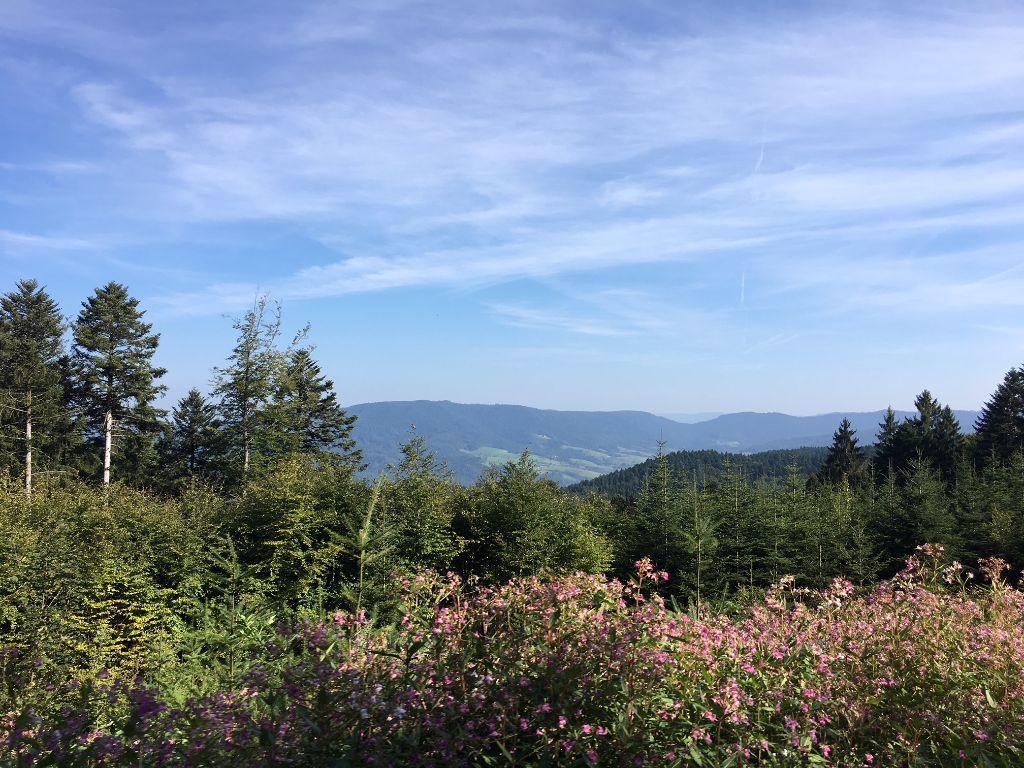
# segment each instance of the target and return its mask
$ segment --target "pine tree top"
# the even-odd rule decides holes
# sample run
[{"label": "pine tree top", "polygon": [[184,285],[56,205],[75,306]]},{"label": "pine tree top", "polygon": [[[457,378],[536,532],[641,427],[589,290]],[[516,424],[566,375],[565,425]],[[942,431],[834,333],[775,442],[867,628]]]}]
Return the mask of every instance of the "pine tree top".
[{"label": "pine tree top", "polygon": [[167,389],[156,382],[167,370],[153,365],[152,359],[158,347],[160,335],[152,332],[152,326],[143,320],[145,312],[139,308],[139,301],[128,293],[127,286],[112,282],[100,288],[84,302],[73,328],[75,365],[82,385],[82,397],[90,411],[111,411],[115,418],[123,418],[130,413],[150,409],[152,402]]}]

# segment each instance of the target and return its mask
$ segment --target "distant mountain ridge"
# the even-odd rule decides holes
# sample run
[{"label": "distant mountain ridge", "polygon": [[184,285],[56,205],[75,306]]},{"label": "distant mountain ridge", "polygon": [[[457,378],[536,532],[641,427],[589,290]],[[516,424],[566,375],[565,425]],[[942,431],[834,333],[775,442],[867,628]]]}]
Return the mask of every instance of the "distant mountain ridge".
[{"label": "distant mountain ridge", "polygon": [[681,423],[692,424],[707,421],[722,415],[722,412],[712,411],[707,412],[665,413],[656,414]]},{"label": "distant mountain ridge", "polygon": [[[666,450],[716,450],[721,452],[748,453],[828,444],[841,419],[849,418],[864,445],[872,443],[885,410],[866,412],[838,412],[812,416],[749,412],[725,414],[703,422],[684,423],[643,411],[560,411],[513,405],[491,405],[419,400],[366,403],[351,406],[347,409],[358,417],[354,434],[369,466],[367,471],[375,474],[401,459],[399,448],[414,432],[425,438],[439,459],[446,461],[461,483],[472,483],[488,465],[504,463],[529,448],[542,471],[561,484],[571,484],[640,463],[656,453],[659,439],[665,442]],[[972,431],[978,411],[955,411],[964,431]],[[910,411],[897,411],[899,417],[912,415]]]}]

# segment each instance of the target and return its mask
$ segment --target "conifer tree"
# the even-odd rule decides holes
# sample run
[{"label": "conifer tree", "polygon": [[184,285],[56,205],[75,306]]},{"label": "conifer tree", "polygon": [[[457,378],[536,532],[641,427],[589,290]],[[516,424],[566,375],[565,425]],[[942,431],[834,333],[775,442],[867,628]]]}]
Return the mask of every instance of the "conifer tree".
[{"label": "conifer tree", "polygon": [[750,485],[744,477],[741,466],[730,459],[726,463],[724,473],[720,481],[714,484],[711,497],[716,519],[721,521],[720,559],[728,583],[734,590],[749,584],[751,570],[753,563],[753,545],[751,534],[754,527],[751,513],[750,494]]},{"label": "conifer tree", "polygon": [[659,442],[658,452],[651,473],[646,479],[636,503],[635,514],[635,539],[630,556],[631,563],[643,557],[649,557],[657,569],[675,572],[682,566],[682,549],[685,543],[679,524],[678,506],[672,486],[672,478],[663,442]]},{"label": "conifer tree", "polygon": [[957,505],[957,530],[960,536],[963,557],[969,562],[993,554],[1015,563],[1024,562],[1024,454],[1016,452],[1011,454],[1007,462],[989,462],[981,472],[963,470],[955,489]]},{"label": "conifer tree", "polygon": [[817,532],[818,514],[817,500],[795,466],[790,469],[781,493],[784,518],[781,527],[782,537],[779,542],[779,552],[777,571],[773,576],[773,582],[782,576],[791,575],[803,580],[818,571],[818,556],[811,546]]},{"label": "conifer tree", "polygon": [[710,512],[705,495],[699,487],[694,473],[691,485],[681,497],[680,506],[683,516],[682,532],[685,546],[691,562],[687,573],[683,573],[683,582],[688,584],[693,591],[695,608],[699,618],[702,604],[706,600],[709,585],[715,584],[714,572],[717,564],[716,557],[719,546],[717,524]]},{"label": "conifer tree", "polygon": [[905,553],[911,552],[916,546],[926,543],[938,543],[952,548],[956,543],[954,539],[955,528],[952,501],[947,492],[947,488],[940,475],[926,458],[912,460],[901,495],[904,524],[901,547]]},{"label": "conifer tree", "polygon": [[[19,431],[17,423],[14,395],[8,388],[8,383],[5,376],[0,373],[0,469],[7,471],[16,471],[16,467],[20,464],[20,457],[16,448],[16,436]],[[8,360],[10,349],[10,342],[3,327],[0,325],[0,372],[6,372],[10,364]]]},{"label": "conifer tree", "polygon": [[313,455],[330,452],[341,458],[343,462],[356,469],[361,468],[362,458],[351,435],[356,417],[345,412],[338,402],[333,382],[324,375],[309,348],[297,348],[290,351],[281,370],[269,416],[274,438],[280,452]]},{"label": "conifer tree", "polygon": [[162,446],[162,457],[166,470],[176,479],[204,475],[210,469],[218,448],[219,436],[216,419],[216,406],[205,398],[198,389],[194,388],[179,400],[172,411],[167,436]]},{"label": "conifer tree", "polygon": [[763,507],[762,513],[761,536],[765,537],[762,547],[764,562],[762,569],[764,579],[769,583],[775,583],[785,575],[802,576],[802,564],[800,560],[807,536],[810,502],[806,484],[803,480],[798,466],[793,465],[788,468],[785,481],[780,486],[761,483],[759,505]]},{"label": "conifer tree", "polygon": [[889,477],[891,472],[899,465],[903,451],[903,435],[900,424],[891,405],[887,409],[883,420],[879,425],[872,462],[876,480],[881,481]]},{"label": "conifer tree", "polygon": [[763,478],[748,483],[749,501],[744,515],[745,535],[746,542],[743,560],[747,588],[775,581],[778,574],[778,569],[775,556],[780,537],[786,534],[781,530],[785,519],[779,504],[776,484],[772,481]]},{"label": "conifer tree", "polygon": [[267,297],[263,296],[257,299],[252,309],[234,320],[233,327],[238,333],[237,340],[226,365],[214,370],[214,395],[219,398],[218,410],[226,429],[228,459],[235,466],[235,473],[243,482],[248,479],[254,448],[263,434],[266,423],[266,409],[274,393],[275,380],[281,365],[281,356],[276,347],[281,322],[279,305],[269,306]]},{"label": "conifer tree", "polygon": [[844,418],[834,435],[833,441],[822,467],[813,479],[819,484],[836,485],[846,482],[852,487],[857,487],[865,479],[867,472],[867,463],[863,451],[858,445],[856,433],[849,420]]},{"label": "conifer tree", "polygon": [[8,442],[21,447],[23,483],[26,494],[31,497],[33,485],[33,469],[38,460],[38,452],[52,446],[69,425],[68,411],[61,379],[64,324],[57,304],[35,280],[23,280],[18,283],[15,290],[0,297],[0,390],[7,419],[0,418],[0,425]]},{"label": "conifer tree", "polygon": [[925,453],[930,459],[950,488],[955,485],[958,466],[964,451],[965,440],[955,415],[950,406],[946,405],[941,407],[935,419],[928,446]]},{"label": "conifer tree", "polygon": [[858,497],[845,477],[841,482],[829,490],[832,504],[832,523],[835,533],[836,551],[834,566],[831,576],[843,576],[854,580],[862,584],[874,578],[880,567],[880,557],[871,535],[870,520],[863,498]]},{"label": "conifer tree", "polygon": [[964,456],[958,468],[956,484],[952,490],[952,497],[954,508],[955,528],[958,534],[960,547],[960,555],[968,562],[975,562],[993,551],[992,531],[990,527],[991,503],[993,496],[986,481],[992,474],[976,472],[971,462]]},{"label": "conifer tree", "polygon": [[910,525],[902,500],[899,478],[896,469],[887,470],[881,476],[874,493],[869,499],[871,506],[868,523],[870,536],[878,543],[880,566],[885,575],[891,575],[901,568],[904,560],[912,547],[912,538],[909,533]]},{"label": "conifer tree", "polygon": [[809,528],[811,549],[810,566],[807,573],[812,577],[815,586],[822,587],[826,583],[832,561],[835,554],[835,540],[836,532],[833,514],[835,510],[825,492],[819,492],[813,495]]},{"label": "conifer tree", "polygon": [[143,321],[144,311],[139,309],[139,301],[130,296],[125,286],[114,281],[100,288],[85,301],[73,328],[74,342],[73,354],[78,383],[78,397],[93,434],[102,439],[102,482],[109,486],[115,436],[147,439],[158,431],[161,412],[152,404],[166,389],[155,382],[167,371],[154,365],[152,360],[159,343],[159,334],[151,333],[152,326]]},{"label": "conifer tree", "polygon": [[924,459],[934,467],[949,487],[955,482],[956,467],[963,442],[963,438],[957,421],[951,409],[940,404],[926,389],[914,400],[918,414],[906,422],[906,428],[910,450],[909,455],[904,455],[901,468],[905,472],[909,471],[914,460]]},{"label": "conifer tree", "polygon": [[992,396],[984,406],[975,426],[975,459],[980,468],[993,462],[1006,464],[1014,454],[1024,451],[1024,366],[1009,370]]}]

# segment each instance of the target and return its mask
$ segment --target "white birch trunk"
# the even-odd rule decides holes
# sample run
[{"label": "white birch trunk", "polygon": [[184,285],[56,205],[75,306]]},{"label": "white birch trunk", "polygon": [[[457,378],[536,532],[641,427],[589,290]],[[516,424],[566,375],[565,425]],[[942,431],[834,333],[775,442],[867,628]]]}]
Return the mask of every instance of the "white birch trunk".
[{"label": "white birch trunk", "polygon": [[110,480],[110,475],[112,444],[113,418],[112,411],[107,411],[105,418],[105,442],[103,462],[103,486],[109,486]]},{"label": "white birch trunk", "polygon": [[32,461],[33,457],[32,432],[32,394],[30,391],[27,396],[25,430],[26,449],[25,460],[25,492],[27,497],[31,498],[32,490]]}]

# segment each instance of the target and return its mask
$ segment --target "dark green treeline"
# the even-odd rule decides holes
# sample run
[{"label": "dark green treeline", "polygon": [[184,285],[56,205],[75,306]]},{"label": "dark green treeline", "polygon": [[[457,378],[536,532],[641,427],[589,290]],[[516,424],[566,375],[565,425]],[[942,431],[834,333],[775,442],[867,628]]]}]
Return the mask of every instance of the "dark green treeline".
[{"label": "dark green treeline", "polygon": [[[794,469],[806,478],[818,471],[828,454],[828,447],[814,446],[789,449],[773,449],[750,454],[736,454],[707,449],[674,451],[665,454],[669,471],[678,477],[695,478],[702,484],[718,478],[729,471],[740,470],[749,481],[778,480],[792,473]],[[595,478],[578,482],[568,487],[573,491],[584,495],[595,493],[611,498],[618,497],[633,499],[639,494],[649,476],[655,469],[660,459],[655,457],[635,465],[610,472]]]}]

